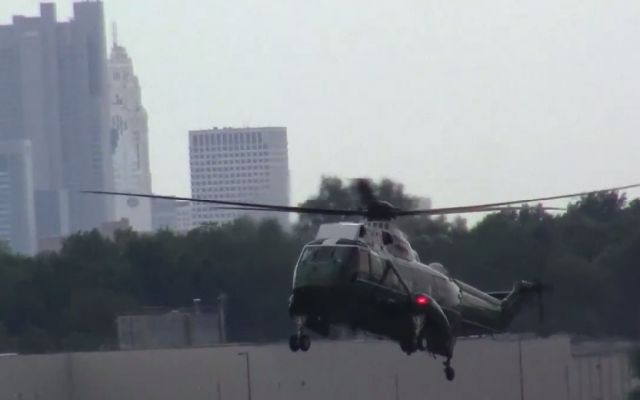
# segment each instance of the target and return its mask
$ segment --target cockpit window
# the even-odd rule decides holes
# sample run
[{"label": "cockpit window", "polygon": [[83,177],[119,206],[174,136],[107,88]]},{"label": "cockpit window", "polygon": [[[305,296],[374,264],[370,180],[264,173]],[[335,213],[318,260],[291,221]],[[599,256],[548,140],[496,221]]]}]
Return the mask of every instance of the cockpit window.
[{"label": "cockpit window", "polygon": [[350,279],[355,278],[359,267],[359,248],[354,246],[308,246],[305,249],[296,268],[294,276],[294,287],[311,286],[323,286],[330,285],[340,282],[348,282]]},{"label": "cockpit window", "polygon": [[301,264],[314,263],[334,263],[339,265],[343,265],[349,262],[357,252],[357,247],[337,246],[316,246],[306,248],[301,259]]}]

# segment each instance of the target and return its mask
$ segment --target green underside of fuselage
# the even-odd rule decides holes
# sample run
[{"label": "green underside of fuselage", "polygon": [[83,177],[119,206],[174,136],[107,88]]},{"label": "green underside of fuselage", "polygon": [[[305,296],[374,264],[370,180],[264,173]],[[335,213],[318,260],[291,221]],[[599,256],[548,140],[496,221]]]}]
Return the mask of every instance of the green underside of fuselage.
[{"label": "green underside of fuselage", "polygon": [[[313,315],[318,316],[331,325],[345,325],[357,329],[395,338],[403,333],[397,333],[399,325],[405,330],[404,324],[411,321],[406,302],[410,301],[408,294],[361,279],[357,279],[351,282],[319,279],[315,275],[313,280],[306,281],[304,285],[295,286],[290,312],[294,315]],[[506,324],[499,300],[485,302],[469,293],[465,293],[460,304],[452,308],[442,307],[453,328],[453,335],[464,336],[496,333],[504,331]],[[312,281],[313,285],[305,284]]]},{"label": "green underside of fuselage", "polygon": [[[410,293],[410,287],[430,288],[430,274],[417,275],[401,263],[396,264],[399,276],[406,272],[405,282],[401,285],[386,278],[393,276],[390,271],[376,275],[362,268],[360,257],[363,249],[349,246],[311,246],[305,249],[297,266],[294,277],[293,294],[290,309],[291,314],[312,317],[323,329],[331,325],[341,324],[356,329],[395,338],[412,331],[412,304],[414,293]],[[460,336],[503,332],[513,315],[506,315],[501,300],[464,283],[440,278],[441,282],[437,293],[423,293],[431,298],[445,316],[445,324],[452,335]],[[383,264],[392,262],[383,258]],[[411,276],[415,281],[406,281]]]}]

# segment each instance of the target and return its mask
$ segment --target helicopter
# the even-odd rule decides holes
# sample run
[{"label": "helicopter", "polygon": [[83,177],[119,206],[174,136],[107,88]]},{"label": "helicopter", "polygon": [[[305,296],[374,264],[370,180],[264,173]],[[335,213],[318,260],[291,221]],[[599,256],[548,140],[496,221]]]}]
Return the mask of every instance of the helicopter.
[{"label": "helicopter", "polygon": [[342,326],[392,340],[398,343],[402,351],[409,355],[420,351],[444,358],[444,372],[447,380],[452,381],[455,377],[455,371],[451,365],[455,344],[458,337],[506,332],[512,320],[517,316],[523,305],[538,296],[538,305],[542,308],[542,295],[549,287],[541,282],[517,281],[509,291],[485,292],[454,278],[441,263],[423,263],[405,235],[393,221],[408,216],[423,216],[520,210],[528,203],[538,203],[537,208],[544,210],[563,210],[563,208],[543,206],[541,202],[622,190],[640,186],[636,184],[598,190],[544,197],[455,207],[403,210],[376,198],[368,180],[360,179],[355,183],[362,205],[360,209],[336,209],[264,204],[222,200],[91,190],[84,193],[180,200],[212,204],[219,209],[285,212],[362,218],[361,222],[341,222],[321,224],[313,240],[303,246],[294,268],[288,311],[294,322],[295,329],[288,342],[290,351],[310,351],[311,340],[307,330],[328,338],[332,327]]}]

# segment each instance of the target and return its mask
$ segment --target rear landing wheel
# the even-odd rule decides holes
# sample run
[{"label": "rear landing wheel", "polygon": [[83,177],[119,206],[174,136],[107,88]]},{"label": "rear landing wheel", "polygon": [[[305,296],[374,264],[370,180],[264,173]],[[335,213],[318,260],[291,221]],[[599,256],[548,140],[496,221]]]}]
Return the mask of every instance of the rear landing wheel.
[{"label": "rear landing wheel", "polygon": [[454,369],[450,366],[451,358],[450,356],[443,364],[445,365],[445,370],[444,370],[446,378],[449,381],[453,381],[453,380],[455,377],[455,373]]},{"label": "rear landing wheel", "polygon": [[291,351],[293,352],[297,352],[300,348],[300,342],[298,336],[294,334],[295,335],[291,335],[289,339],[289,346]]},{"label": "rear landing wheel", "polygon": [[448,366],[445,369],[445,375],[447,380],[449,381],[453,381],[455,377],[455,371],[452,367]]}]

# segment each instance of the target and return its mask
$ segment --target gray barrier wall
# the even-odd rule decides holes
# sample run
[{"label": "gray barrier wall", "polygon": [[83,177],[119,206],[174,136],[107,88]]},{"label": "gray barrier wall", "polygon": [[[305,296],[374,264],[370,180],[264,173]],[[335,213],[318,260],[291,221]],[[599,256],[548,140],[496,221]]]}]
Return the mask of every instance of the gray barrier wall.
[{"label": "gray barrier wall", "polygon": [[586,386],[585,353],[576,354],[567,336],[544,339],[518,340],[482,338],[459,341],[454,360],[457,376],[453,383],[444,379],[441,362],[424,354],[404,355],[394,343],[379,341],[314,342],[309,353],[291,353],[285,343],[260,346],[229,346],[202,348],[128,351],[58,355],[0,357],[0,399],[43,400],[215,400],[248,399],[248,372],[251,377],[252,400],[284,399],[403,399],[483,399],[492,400],[535,399],[602,400],[621,399],[629,384],[628,363],[621,351],[597,353],[600,366],[597,373],[604,381]]}]

